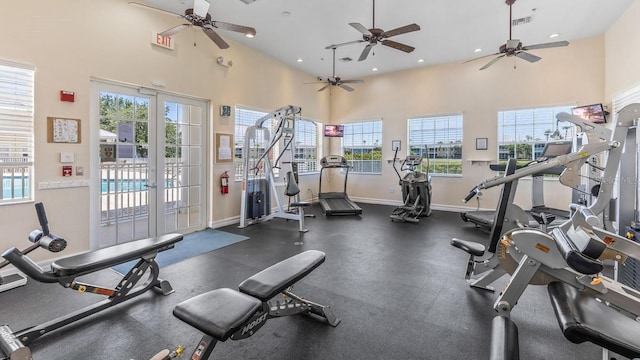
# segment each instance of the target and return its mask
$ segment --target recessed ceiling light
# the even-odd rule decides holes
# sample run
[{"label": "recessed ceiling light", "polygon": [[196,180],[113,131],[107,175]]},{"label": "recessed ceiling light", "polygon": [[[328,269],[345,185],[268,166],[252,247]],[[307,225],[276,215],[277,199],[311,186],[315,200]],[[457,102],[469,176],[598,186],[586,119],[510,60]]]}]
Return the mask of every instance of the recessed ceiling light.
[{"label": "recessed ceiling light", "polygon": [[247,33],[246,32],[245,37],[250,38],[254,38],[255,34],[251,33]]},{"label": "recessed ceiling light", "polygon": [[303,59],[301,58],[296,59],[297,62],[303,62]]},{"label": "recessed ceiling light", "polygon": [[424,62],[424,59],[418,59],[418,63],[420,63]]},{"label": "recessed ceiling light", "polygon": [[371,69],[373,70],[371,71],[375,71],[374,72],[379,70],[377,69],[379,68],[375,67]]},{"label": "recessed ceiling light", "polygon": [[477,48],[473,51],[476,53],[480,52],[483,50],[481,48]]},{"label": "recessed ceiling light", "polygon": [[554,38],[560,36],[560,34],[556,33],[554,33],[550,35],[549,34],[549,38]]}]

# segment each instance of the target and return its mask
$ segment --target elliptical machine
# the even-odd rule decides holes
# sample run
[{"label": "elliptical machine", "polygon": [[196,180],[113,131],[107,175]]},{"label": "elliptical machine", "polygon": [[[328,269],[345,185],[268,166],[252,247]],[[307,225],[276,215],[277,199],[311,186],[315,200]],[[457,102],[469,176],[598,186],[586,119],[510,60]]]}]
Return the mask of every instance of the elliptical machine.
[{"label": "elliptical machine", "polygon": [[401,164],[400,171],[409,171],[402,177],[396,166],[397,154],[399,149],[396,148],[392,165],[399,178],[399,183],[402,193],[403,205],[393,210],[390,218],[394,220],[417,223],[422,216],[429,216],[431,213],[431,197],[432,193],[431,186],[431,176],[416,169],[421,165],[423,157],[419,155],[408,155]]}]

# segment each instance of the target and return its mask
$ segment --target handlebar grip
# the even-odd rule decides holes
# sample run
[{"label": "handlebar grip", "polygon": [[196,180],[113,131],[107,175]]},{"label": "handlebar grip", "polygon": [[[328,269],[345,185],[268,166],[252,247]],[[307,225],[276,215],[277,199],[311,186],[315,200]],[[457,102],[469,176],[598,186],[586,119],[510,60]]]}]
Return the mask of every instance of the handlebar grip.
[{"label": "handlebar grip", "polygon": [[469,193],[463,200],[464,203],[466,203],[470,200],[475,196],[477,195],[478,190],[477,188],[473,188]]},{"label": "handlebar grip", "polygon": [[47,219],[46,214],[43,203],[41,202],[40,202],[35,204],[35,206],[38,218],[44,235],[49,235],[50,232]]}]

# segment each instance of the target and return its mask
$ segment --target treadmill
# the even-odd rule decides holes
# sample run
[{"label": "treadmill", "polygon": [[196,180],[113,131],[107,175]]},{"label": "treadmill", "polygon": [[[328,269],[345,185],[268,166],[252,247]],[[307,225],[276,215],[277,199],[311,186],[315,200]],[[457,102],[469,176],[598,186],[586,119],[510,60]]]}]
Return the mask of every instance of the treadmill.
[{"label": "treadmill", "polygon": [[[362,214],[362,210],[360,207],[350,200],[346,193],[347,187],[347,180],[350,167],[344,157],[339,155],[329,155],[322,158],[320,162],[321,165],[318,196],[321,208],[326,216],[337,215],[357,215]],[[322,177],[324,169],[346,169],[344,179],[344,185],[343,192],[322,192]]]},{"label": "treadmill", "polygon": [[[563,165],[546,170],[545,172],[532,175],[532,210],[526,211],[530,219],[529,226],[534,227],[538,227],[538,222],[531,216],[531,212],[539,213],[543,212],[552,214],[557,218],[551,226],[569,219],[569,211],[545,207],[543,190],[544,184],[544,174],[560,175],[564,169]],[[572,147],[572,141],[557,141],[546,143],[540,156],[535,160],[518,168],[522,168],[542,162],[554,157],[571,153]],[[462,220],[466,222],[470,222],[483,229],[490,230],[493,226],[493,222],[495,215],[495,211],[491,210],[473,211],[460,213]],[[499,164],[490,164],[490,169],[494,171],[505,171],[505,165]]]}]

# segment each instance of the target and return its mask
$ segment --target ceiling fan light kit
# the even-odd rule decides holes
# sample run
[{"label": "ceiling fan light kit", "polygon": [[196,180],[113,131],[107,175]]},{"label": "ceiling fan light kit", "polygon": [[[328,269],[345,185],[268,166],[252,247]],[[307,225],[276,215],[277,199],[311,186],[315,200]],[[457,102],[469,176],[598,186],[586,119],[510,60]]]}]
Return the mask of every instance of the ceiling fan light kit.
[{"label": "ceiling fan light kit", "polygon": [[505,1],[509,8],[509,38],[506,43],[500,46],[498,52],[494,54],[479,57],[465,61],[465,63],[492,56],[497,56],[479,69],[484,70],[491,66],[503,57],[516,57],[532,63],[539,61],[541,57],[525,52],[529,50],[568,46],[570,42],[566,41],[560,41],[524,46],[519,39],[512,39],[512,29],[513,25],[512,14],[512,6],[516,0],[507,0]]},{"label": "ceiling fan light kit", "polygon": [[242,33],[247,37],[253,38],[256,34],[255,28],[240,25],[216,21],[212,19],[211,15],[208,12],[211,4],[205,0],[193,0],[194,4],[192,8],[186,10],[184,15],[175,14],[171,12],[140,3],[130,2],[130,4],[186,19],[188,23],[178,25],[174,27],[159,33],[162,36],[169,37],[187,28],[192,27],[200,28],[220,49],[225,49],[230,46],[220,37],[216,31],[218,29]]},{"label": "ceiling fan light kit", "polygon": [[387,39],[391,37],[420,30],[420,26],[414,23],[393,29],[394,30],[386,31],[375,27],[375,0],[373,0],[373,24],[372,28],[368,29],[360,23],[354,22],[348,24],[362,34],[362,39],[328,46],[324,49],[329,49],[357,43],[367,43],[360,56],[358,61],[363,61],[367,58],[373,47],[379,43],[388,47],[408,53],[412,52],[415,48],[408,45]]}]

